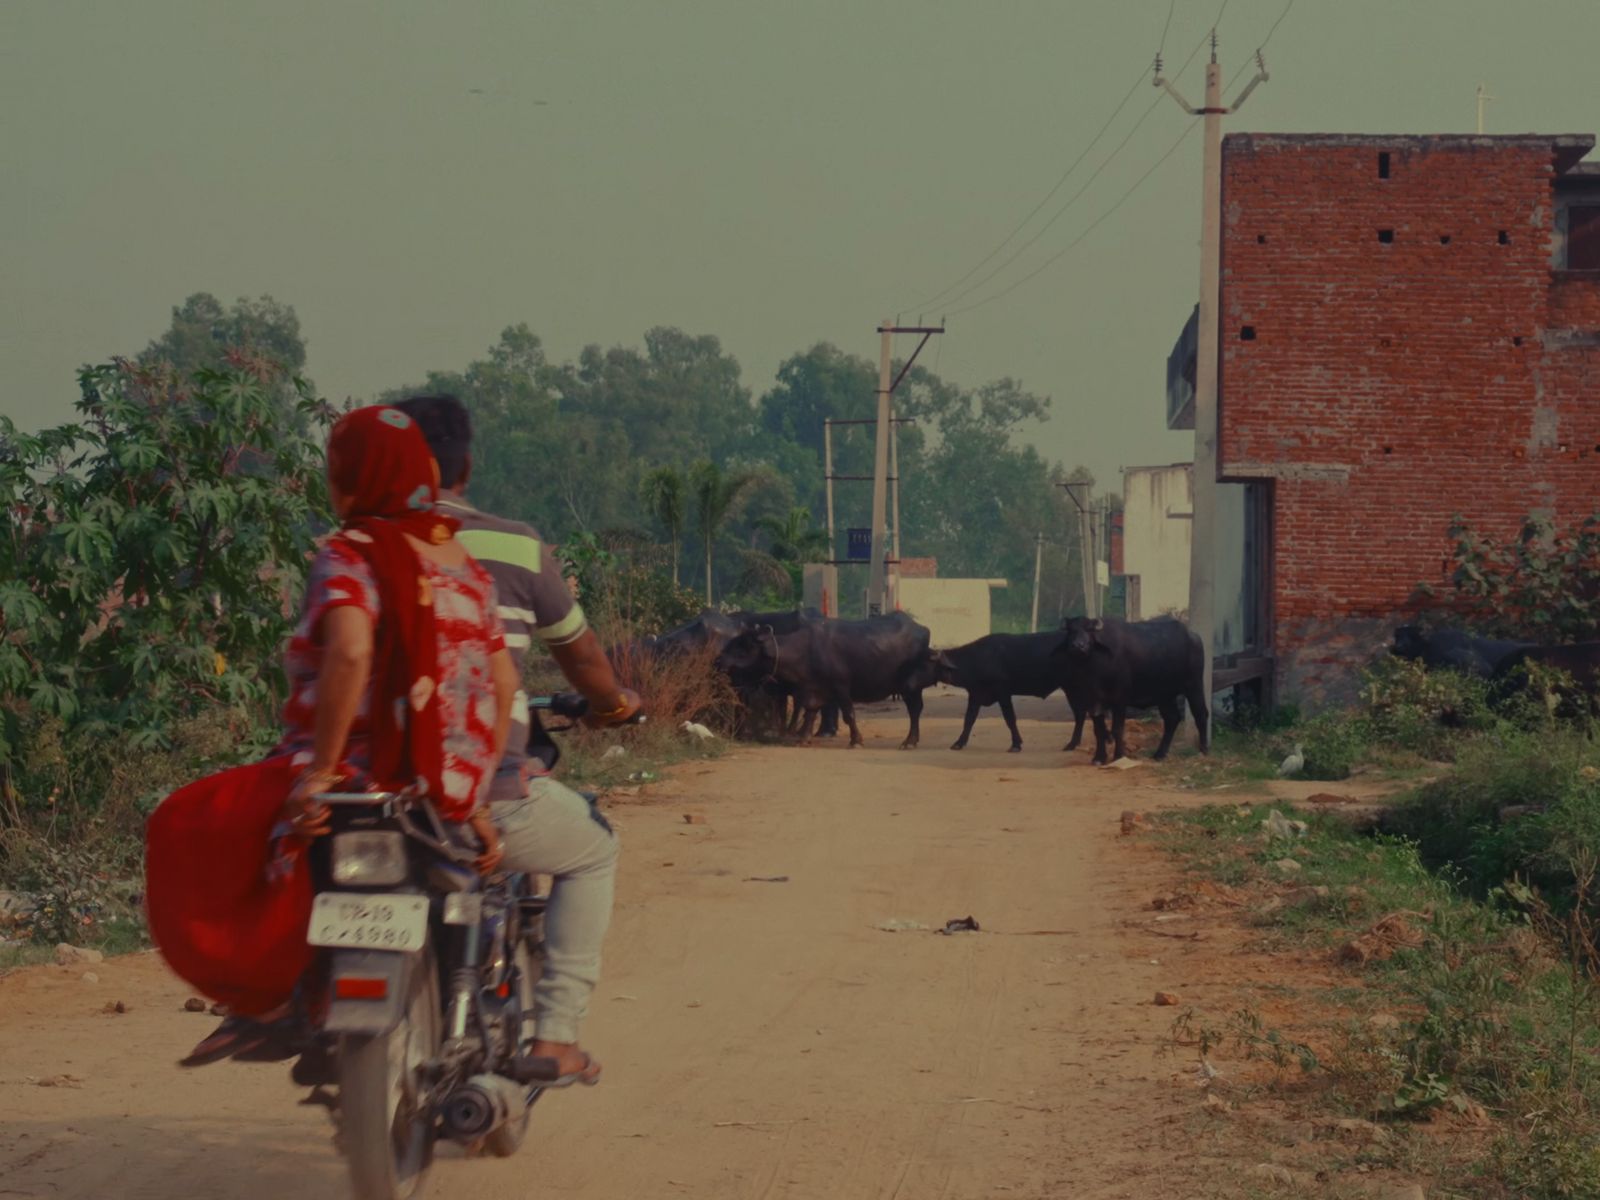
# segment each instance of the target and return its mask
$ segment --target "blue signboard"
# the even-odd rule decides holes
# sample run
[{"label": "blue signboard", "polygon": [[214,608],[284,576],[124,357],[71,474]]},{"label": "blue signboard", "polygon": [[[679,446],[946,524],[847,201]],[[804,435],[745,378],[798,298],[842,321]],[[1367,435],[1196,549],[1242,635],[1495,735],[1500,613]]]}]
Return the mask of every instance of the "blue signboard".
[{"label": "blue signboard", "polygon": [[849,561],[871,562],[872,534],[870,528],[849,528],[847,532],[847,557]]}]

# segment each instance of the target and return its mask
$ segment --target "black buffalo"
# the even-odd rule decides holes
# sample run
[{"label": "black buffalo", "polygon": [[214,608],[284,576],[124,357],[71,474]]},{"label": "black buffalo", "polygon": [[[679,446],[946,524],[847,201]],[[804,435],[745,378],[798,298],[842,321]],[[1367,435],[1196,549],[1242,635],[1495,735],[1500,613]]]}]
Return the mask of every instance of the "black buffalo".
[{"label": "black buffalo", "polygon": [[[1182,717],[1181,699],[1186,699],[1198,729],[1200,750],[1210,752],[1209,704],[1204,685],[1204,649],[1200,638],[1172,617],[1132,623],[1110,618],[1071,618],[1063,623],[1064,636],[1054,655],[1064,661],[1072,681],[1070,685],[1094,720],[1096,739],[1095,763],[1107,763],[1107,741],[1114,741],[1114,758],[1126,757],[1124,730],[1127,709],[1156,707],[1164,722],[1163,738],[1153,758],[1165,759]],[[1111,718],[1109,740],[1105,718],[1108,712]]]},{"label": "black buffalo", "polygon": [[929,630],[902,613],[856,621],[802,618],[792,633],[779,633],[764,625],[749,629],[728,643],[718,657],[717,666],[734,677],[768,679],[788,689],[805,715],[800,736],[807,741],[818,713],[829,704],[836,704],[851,734],[851,748],[863,744],[853,709],[856,702],[877,702],[898,694],[904,700],[910,717],[910,729],[902,748],[914,748],[919,742],[923,689],[933,683]]},{"label": "black buffalo", "polygon": [[1391,653],[1397,657],[1421,662],[1430,669],[1449,668],[1482,678],[1490,678],[1502,662],[1515,652],[1534,645],[1528,642],[1484,638],[1456,630],[1443,629],[1428,632],[1415,625],[1403,625],[1395,630]]},{"label": "black buffalo", "polygon": [[[728,672],[748,707],[754,707],[758,700],[764,700],[774,705],[778,715],[778,724],[792,733],[798,731],[804,712],[792,689],[773,679],[752,678],[736,672]],[[742,630],[768,628],[778,635],[793,634],[806,622],[824,619],[822,613],[814,607],[769,611],[737,610],[727,615]],[[837,737],[839,725],[839,707],[830,701],[821,711],[817,734],[822,737]],[[792,714],[787,713],[787,706],[792,700],[794,704]]]},{"label": "black buffalo", "polygon": [[1536,665],[1556,669],[1570,676],[1577,690],[1586,696],[1591,713],[1600,717],[1600,641],[1560,645],[1530,645],[1517,650],[1501,661],[1494,674],[1495,686],[1503,695],[1526,676],[1528,667]]},{"label": "black buffalo", "polygon": [[1018,694],[1043,698],[1065,689],[1074,721],[1073,735],[1065,750],[1075,750],[1081,743],[1087,707],[1074,701],[1074,689],[1069,687],[1070,670],[1064,658],[1055,654],[1065,638],[1061,632],[1026,634],[991,634],[959,647],[936,652],[932,657],[936,681],[964,689],[968,697],[961,733],[951,748],[958,751],[966,746],[980,709],[997,703],[1011,735],[1010,753],[1019,753],[1023,745],[1011,699]]}]

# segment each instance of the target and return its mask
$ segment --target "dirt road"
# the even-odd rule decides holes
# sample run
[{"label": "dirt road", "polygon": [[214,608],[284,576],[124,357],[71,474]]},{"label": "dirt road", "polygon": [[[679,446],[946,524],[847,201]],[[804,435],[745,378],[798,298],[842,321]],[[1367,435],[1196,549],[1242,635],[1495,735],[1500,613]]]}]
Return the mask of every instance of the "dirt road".
[{"label": "dirt road", "polygon": [[[1118,837],[1119,812],[1156,803],[1150,770],[1094,771],[1083,753],[1063,756],[1061,723],[1040,723],[1043,705],[1023,706],[1025,753],[1008,756],[1002,723],[988,714],[965,753],[950,753],[960,705],[950,696],[933,703],[919,752],[898,753],[904,715],[881,711],[867,722],[868,747],[750,748],[678,772],[646,796],[611,809],[625,842],[624,874],[605,975],[584,1034],[607,1068],[603,1086],[541,1101],[529,1142],[514,1160],[464,1160],[448,1149],[435,1169],[429,1196],[938,1200],[942,1198],[1195,1196],[1199,1165],[1185,1123],[1195,1104],[1172,1059],[1157,1056],[1174,1011],[1152,1006],[1155,991],[1184,983],[1166,943],[1127,928],[1131,913],[1151,895],[1153,857]],[[179,1011],[188,991],[151,954],[95,966],[98,982],[84,982],[82,969],[38,968],[0,979],[0,1197],[337,1200],[347,1194],[324,1112],[299,1106],[284,1066],[222,1065],[186,1074],[172,1064],[214,1020]],[[896,919],[932,926],[972,914],[984,932],[951,936],[875,928]]]}]

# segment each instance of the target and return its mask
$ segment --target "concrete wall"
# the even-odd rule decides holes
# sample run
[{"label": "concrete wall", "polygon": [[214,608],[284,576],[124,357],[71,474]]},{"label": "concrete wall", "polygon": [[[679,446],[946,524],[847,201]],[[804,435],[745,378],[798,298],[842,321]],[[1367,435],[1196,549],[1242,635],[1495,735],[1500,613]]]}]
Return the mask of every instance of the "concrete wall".
[{"label": "concrete wall", "polygon": [[1137,588],[1130,590],[1130,603],[1136,593],[1139,611],[1127,614],[1131,620],[1148,619],[1166,614],[1185,616],[1188,608],[1192,527],[1192,463],[1163,466],[1133,467],[1123,469],[1123,574],[1139,577]]},{"label": "concrete wall", "polygon": [[976,579],[903,578],[900,582],[899,604],[902,610],[930,629],[932,647],[947,648],[964,644],[991,633],[990,592],[996,581]]},{"label": "concrete wall", "polygon": [[[1123,574],[1138,578],[1138,585],[1129,589],[1130,605],[1137,596],[1137,611],[1129,611],[1131,621],[1170,615],[1186,618],[1188,608],[1192,526],[1192,463],[1123,469]],[[1223,655],[1246,650],[1247,597],[1250,584],[1246,559],[1246,485],[1224,484],[1217,486],[1215,596],[1214,654]]]},{"label": "concrete wall", "polygon": [[1571,525],[1600,504],[1600,281],[1551,270],[1555,180],[1583,148],[1580,140],[1542,137],[1430,137],[1237,134],[1224,144],[1219,465],[1224,478],[1274,480],[1272,605],[1281,694],[1303,702],[1349,693],[1352,670],[1410,608],[1417,585],[1442,583],[1451,567],[1448,527],[1458,512],[1485,536],[1508,540],[1531,511]]}]

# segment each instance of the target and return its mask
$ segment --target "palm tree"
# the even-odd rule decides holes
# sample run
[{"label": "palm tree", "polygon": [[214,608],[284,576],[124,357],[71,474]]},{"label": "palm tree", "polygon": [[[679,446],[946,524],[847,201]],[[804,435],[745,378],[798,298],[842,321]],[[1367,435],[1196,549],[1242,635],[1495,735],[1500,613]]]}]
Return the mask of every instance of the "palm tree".
[{"label": "palm tree", "polygon": [[770,515],[762,518],[755,525],[769,536],[771,544],[770,552],[772,557],[781,562],[802,563],[823,561],[830,549],[827,531],[812,526],[812,513],[805,507],[792,507],[783,517]]},{"label": "palm tree", "polygon": [[706,604],[713,604],[713,551],[715,540],[730,516],[739,497],[758,477],[758,472],[742,471],[726,473],[713,462],[702,460],[690,468],[687,485],[695,503],[695,525],[704,542],[706,578]]},{"label": "palm tree", "polygon": [[682,473],[673,466],[661,466],[647,473],[641,482],[641,499],[648,513],[667,530],[672,550],[672,578],[674,587],[679,586],[679,556],[681,536],[686,514],[685,480]]}]

